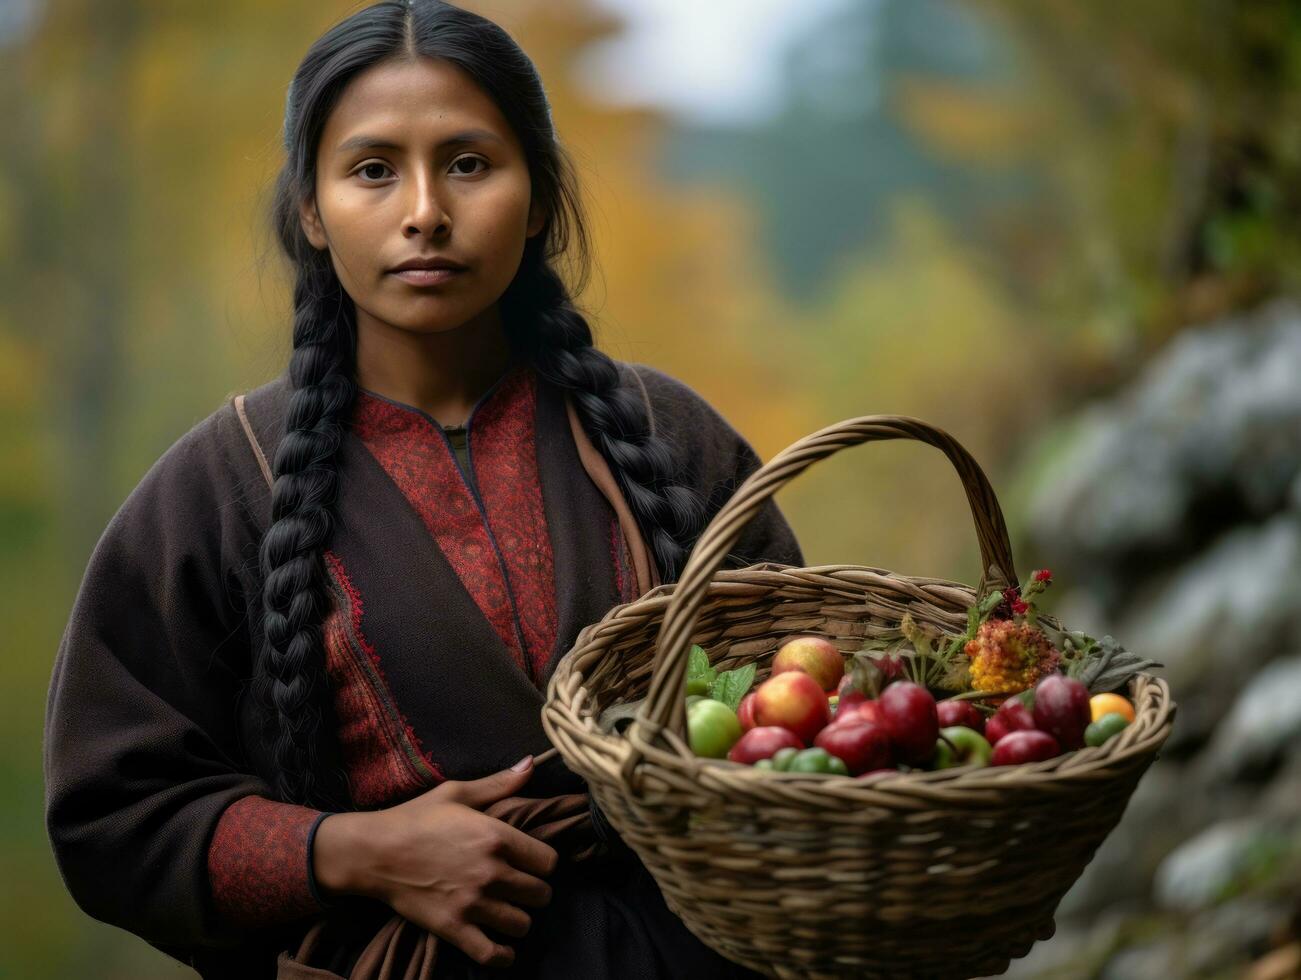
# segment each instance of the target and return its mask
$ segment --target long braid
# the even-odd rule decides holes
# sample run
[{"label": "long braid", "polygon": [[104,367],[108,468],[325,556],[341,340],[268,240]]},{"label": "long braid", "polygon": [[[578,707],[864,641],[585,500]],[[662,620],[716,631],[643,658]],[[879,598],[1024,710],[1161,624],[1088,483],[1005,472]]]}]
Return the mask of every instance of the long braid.
[{"label": "long braid", "polygon": [[[545,230],[528,240],[520,270],[501,298],[503,321],[522,347],[541,376],[571,393],[586,430],[608,463],[647,539],[663,580],[674,581],[702,524],[706,504],[695,491],[672,481],[673,460],[667,444],[649,434],[649,420],[641,398],[621,387],[615,362],[592,346],[592,333],[549,261],[565,256],[581,271],[587,264],[587,238],[573,167],[556,138],[549,102],[535,66],[508,33],[492,21],[442,0],[384,1],[356,11],[322,35],[302,59],[287,92],[283,139],[287,159],[278,178],[272,219],[281,247],[295,269],[293,351],[289,368],[292,390],[285,431],[273,462],[272,522],[261,542],[265,646],[259,658],[254,690],[266,711],[276,770],[276,791],[282,799],[334,810],[347,806],[346,775],[340,768],[321,627],[329,603],[322,555],[333,525],[338,481],[336,453],[356,396],[356,311],[334,272],[330,257],[310,245],[300,225],[300,206],[315,194],[319,143],[332,108],[354,76],[389,59],[423,57],[445,60],[467,73],[494,102],[518,138],[528,164],[534,201],[547,216]],[[581,293],[581,274],[572,288]]]},{"label": "long braid", "polygon": [[672,482],[675,466],[669,445],[657,435],[651,435],[650,421],[641,395],[620,384],[618,368],[610,357],[595,347],[589,323],[575,307],[562,279],[547,262],[535,261],[521,269],[510,298],[513,343],[522,348],[541,377],[570,392],[586,432],[607,461],[653,553],[664,582],[675,581],[702,526],[707,502],[692,488]]},{"label": "long braid", "polygon": [[272,522],[260,545],[265,643],[258,685],[265,705],[279,723],[274,746],[278,792],[283,799],[320,805],[339,805],[341,773],[322,764],[324,737],[333,727],[321,722],[330,714],[321,627],[329,603],[322,558],[333,524],[338,482],[336,455],[355,394],[352,308],[327,260],[300,267],[294,290],[293,351],[288,369],[292,387],[283,436],[276,450],[273,465]]}]

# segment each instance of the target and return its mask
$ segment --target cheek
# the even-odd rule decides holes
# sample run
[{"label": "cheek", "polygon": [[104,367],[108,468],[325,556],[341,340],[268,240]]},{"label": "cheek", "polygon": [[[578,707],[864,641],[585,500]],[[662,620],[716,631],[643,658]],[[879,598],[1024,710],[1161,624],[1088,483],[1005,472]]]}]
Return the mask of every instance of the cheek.
[{"label": "cheek", "polygon": [[384,238],[385,209],[373,200],[364,200],[341,192],[328,201],[328,212],[323,214],[323,219],[331,240],[332,249],[341,256],[348,259],[368,257],[373,258],[376,253],[376,247]]},{"label": "cheek", "polygon": [[521,240],[525,237],[530,201],[528,182],[502,182],[487,193],[479,204],[483,207],[484,213],[493,216],[485,231],[492,235],[494,247],[510,250],[515,246],[516,238]]}]

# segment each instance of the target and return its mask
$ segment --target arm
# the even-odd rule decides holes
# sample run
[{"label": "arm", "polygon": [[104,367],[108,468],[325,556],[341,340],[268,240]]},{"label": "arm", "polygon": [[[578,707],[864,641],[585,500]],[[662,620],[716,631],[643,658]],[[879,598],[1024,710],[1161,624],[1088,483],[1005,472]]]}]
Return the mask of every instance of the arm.
[{"label": "arm", "polygon": [[306,839],[319,813],[272,801],[272,788],[251,772],[240,746],[239,707],[251,661],[241,565],[256,561],[258,530],[245,501],[252,478],[235,467],[221,432],[227,407],[181,438],[150,470],[112,519],[92,554],[56,656],[46,710],[44,753],[46,827],[59,870],[73,899],[87,914],[173,950],[241,944],[249,927],[292,919],[321,907],[311,893]]}]

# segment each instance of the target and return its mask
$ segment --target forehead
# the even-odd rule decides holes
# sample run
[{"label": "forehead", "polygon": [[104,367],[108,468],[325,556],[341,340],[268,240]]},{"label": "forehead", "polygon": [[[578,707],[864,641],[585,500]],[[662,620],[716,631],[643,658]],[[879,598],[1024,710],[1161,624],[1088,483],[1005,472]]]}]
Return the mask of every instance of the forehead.
[{"label": "forehead", "polygon": [[384,61],[365,70],[350,80],[334,107],[323,130],[320,150],[329,152],[354,135],[382,136],[401,143],[431,143],[456,130],[472,128],[486,130],[517,146],[513,131],[496,105],[463,70],[441,59],[419,58],[412,61]]}]

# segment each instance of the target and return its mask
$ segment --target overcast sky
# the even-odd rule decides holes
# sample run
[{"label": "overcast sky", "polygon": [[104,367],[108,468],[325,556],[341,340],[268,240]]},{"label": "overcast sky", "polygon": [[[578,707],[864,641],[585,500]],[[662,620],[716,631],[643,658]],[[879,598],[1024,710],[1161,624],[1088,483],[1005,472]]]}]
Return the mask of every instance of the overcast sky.
[{"label": "overcast sky", "polygon": [[611,102],[656,105],[695,123],[742,123],[763,119],[779,104],[780,90],[777,74],[782,50],[807,25],[855,0],[597,0],[598,4],[621,16],[629,26],[624,36],[594,50],[581,70],[598,96]]}]

